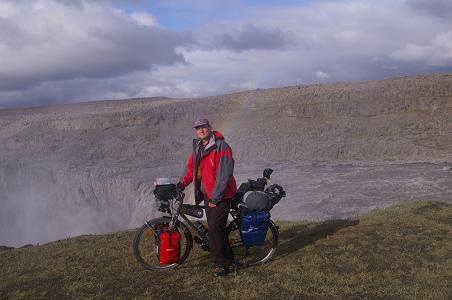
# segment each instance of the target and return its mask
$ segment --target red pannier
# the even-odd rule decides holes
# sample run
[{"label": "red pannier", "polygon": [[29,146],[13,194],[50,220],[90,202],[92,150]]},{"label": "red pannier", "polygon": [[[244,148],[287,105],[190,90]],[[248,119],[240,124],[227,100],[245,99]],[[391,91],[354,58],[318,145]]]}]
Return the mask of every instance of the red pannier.
[{"label": "red pannier", "polygon": [[169,229],[169,225],[165,224],[160,224],[156,226],[156,232],[157,254],[158,258],[161,265],[165,265],[179,262],[180,258],[180,241],[181,233],[176,229]]}]

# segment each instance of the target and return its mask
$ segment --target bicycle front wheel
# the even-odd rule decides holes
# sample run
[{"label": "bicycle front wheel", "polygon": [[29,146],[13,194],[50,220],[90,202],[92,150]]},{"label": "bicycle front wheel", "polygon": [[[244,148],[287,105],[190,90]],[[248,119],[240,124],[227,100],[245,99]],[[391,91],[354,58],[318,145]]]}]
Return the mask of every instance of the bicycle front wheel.
[{"label": "bicycle front wheel", "polygon": [[158,232],[157,232],[159,225],[169,225],[171,220],[168,216],[147,221],[137,232],[133,242],[133,252],[135,257],[144,268],[151,270],[162,270],[174,268],[183,263],[188,256],[193,244],[192,236],[190,231],[185,224],[179,221],[177,225],[177,228],[181,235],[180,242],[180,258],[178,262],[169,264],[161,264],[159,259],[158,238]]},{"label": "bicycle front wheel", "polygon": [[228,236],[230,246],[234,255],[234,259],[238,264],[246,266],[251,266],[264,263],[270,260],[276,251],[278,243],[278,230],[275,224],[270,220],[264,243],[263,245],[258,245],[247,248],[243,243],[240,233],[240,229],[235,222],[231,222],[228,226],[226,232]]}]

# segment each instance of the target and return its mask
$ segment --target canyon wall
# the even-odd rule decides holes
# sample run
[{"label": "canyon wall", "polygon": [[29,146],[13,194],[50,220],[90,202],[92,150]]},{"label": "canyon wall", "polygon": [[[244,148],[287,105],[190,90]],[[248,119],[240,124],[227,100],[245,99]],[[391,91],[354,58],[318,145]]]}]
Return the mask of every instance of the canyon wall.
[{"label": "canyon wall", "polygon": [[134,227],[155,214],[152,199],[152,180],[156,177],[179,176],[183,170],[186,158],[190,152],[193,134],[192,123],[201,115],[212,121],[214,128],[222,131],[234,151],[238,175],[256,170],[257,177],[262,166],[288,162],[292,165],[333,164],[351,164],[360,165],[417,162],[452,162],[452,75],[448,74],[389,79],[359,83],[341,83],[329,85],[296,86],[277,89],[247,91],[228,95],[195,99],[150,98],[115,101],[103,101],[21,109],[0,109],[0,245],[34,243],[90,232],[95,233]]}]

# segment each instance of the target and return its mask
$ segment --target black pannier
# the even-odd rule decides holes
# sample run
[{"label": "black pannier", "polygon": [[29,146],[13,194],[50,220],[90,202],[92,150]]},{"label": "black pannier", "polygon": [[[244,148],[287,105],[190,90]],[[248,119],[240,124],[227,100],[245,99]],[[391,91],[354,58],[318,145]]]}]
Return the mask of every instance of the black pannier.
[{"label": "black pannier", "polygon": [[273,184],[271,185],[265,189],[265,193],[270,196],[273,205],[277,204],[282,198],[286,196],[286,193],[282,187],[276,184]]}]

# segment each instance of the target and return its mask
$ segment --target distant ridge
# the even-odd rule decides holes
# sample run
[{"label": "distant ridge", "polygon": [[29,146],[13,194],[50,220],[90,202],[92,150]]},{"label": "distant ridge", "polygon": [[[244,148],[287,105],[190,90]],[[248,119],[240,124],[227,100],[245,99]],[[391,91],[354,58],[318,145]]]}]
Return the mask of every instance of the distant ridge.
[{"label": "distant ridge", "polygon": [[[80,130],[88,130],[95,140],[96,130],[102,130],[102,136],[111,144],[110,157],[120,160],[137,158],[152,161],[180,160],[187,151],[182,145],[171,146],[171,151],[159,151],[178,140],[182,140],[188,135],[192,135],[190,123],[200,115],[205,115],[213,121],[215,128],[224,131],[228,140],[234,145],[238,160],[279,159],[317,161],[438,161],[452,159],[452,74],[435,74],[412,77],[404,77],[356,83],[343,83],[300,86],[240,92],[222,96],[209,97],[180,101],[175,101],[168,98],[147,98],[131,100],[102,101],[22,109],[2,110],[0,114],[0,139],[3,145],[11,145],[23,140],[29,149],[36,147],[21,129],[29,128],[28,132],[47,133],[39,139],[46,141],[47,146],[61,144],[63,155],[65,146],[58,138],[63,131],[65,138],[71,140],[71,135],[78,136]],[[120,147],[116,147],[123,134],[141,141],[143,148],[128,142]],[[81,150],[92,141],[88,140],[77,145]],[[49,149],[38,147],[36,153],[45,154]],[[8,150],[0,146],[0,151],[3,155]],[[148,140],[146,135],[153,135],[153,141]],[[20,145],[13,150],[21,152]],[[253,147],[257,142],[262,146]]]}]

